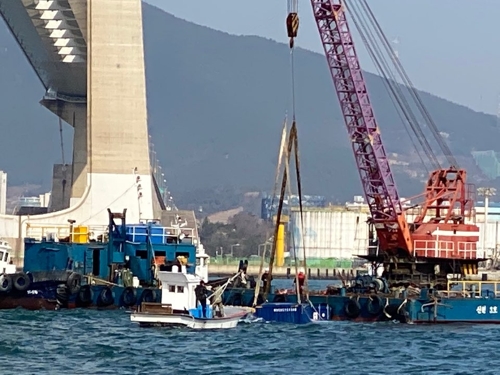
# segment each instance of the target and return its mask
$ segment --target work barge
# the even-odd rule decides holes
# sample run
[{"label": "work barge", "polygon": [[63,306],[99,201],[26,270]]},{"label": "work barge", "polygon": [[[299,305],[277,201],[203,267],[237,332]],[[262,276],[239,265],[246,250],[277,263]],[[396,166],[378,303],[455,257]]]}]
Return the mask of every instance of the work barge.
[{"label": "work barge", "polygon": [[[321,292],[305,291],[306,296],[314,306],[326,305],[330,310],[328,314],[334,320],[370,321],[389,320],[416,323],[447,323],[451,322],[500,323],[498,316],[498,281],[470,280],[478,271],[478,265],[486,260],[482,251],[478,251],[479,228],[475,223],[474,211],[475,187],[467,182],[467,172],[459,167],[448,146],[441,138],[433,121],[399,62],[395,62],[421,114],[430,128],[450,167],[443,167],[425,139],[419,124],[411,122],[415,116],[408,107],[401,105],[399,88],[392,86],[392,93],[424,149],[434,169],[430,173],[423,191],[414,207],[420,212],[410,223],[396,186],[388,156],[383,145],[380,131],[370,99],[352,37],[346,13],[346,0],[310,0],[329,69],[337,95],[370,213],[368,223],[370,227],[369,252],[362,257],[373,266],[371,275],[358,275],[352,283],[345,282],[342,287],[331,287]],[[251,293],[232,289],[227,296],[232,302],[251,303]],[[294,291],[282,290],[266,297],[279,301],[299,301]],[[297,33],[289,31],[291,49]],[[383,33],[378,33],[383,42],[388,43]],[[367,13],[373,15],[366,2]]]}]

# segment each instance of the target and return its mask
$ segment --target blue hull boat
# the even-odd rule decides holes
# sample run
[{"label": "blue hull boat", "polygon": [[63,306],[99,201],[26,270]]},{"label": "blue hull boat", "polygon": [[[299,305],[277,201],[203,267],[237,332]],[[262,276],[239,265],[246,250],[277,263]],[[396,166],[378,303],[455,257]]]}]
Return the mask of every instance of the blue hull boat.
[{"label": "blue hull boat", "polygon": [[70,226],[68,238],[54,238],[49,236],[39,239],[27,237],[24,241],[25,247],[24,267],[22,272],[0,276],[0,309],[8,309],[20,307],[28,309],[50,309],[84,307],[111,308],[123,307],[134,308],[144,302],[154,303],[161,301],[161,291],[158,287],[157,275],[160,270],[169,271],[174,267],[185,266],[187,273],[200,275],[203,279],[208,279],[207,256],[198,241],[195,229],[182,224],[179,217],[169,226],[163,226],[155,222],[142,223],[129,225],[125,223],[126,210],[122,213],[113,213],[109,211],[109,224],[106,232],[93,239],[84,242],[73,240],[75,229]]},{"label": "blue hull boat", "polygon": [[316,321],[320,318],[317,311],[312,305],[307,303],[279,302],[266,302],[261,305],[256,307],[254,315],[259,318],[261,318],[267,322],[273,322],[297,324],[307,324]]}]

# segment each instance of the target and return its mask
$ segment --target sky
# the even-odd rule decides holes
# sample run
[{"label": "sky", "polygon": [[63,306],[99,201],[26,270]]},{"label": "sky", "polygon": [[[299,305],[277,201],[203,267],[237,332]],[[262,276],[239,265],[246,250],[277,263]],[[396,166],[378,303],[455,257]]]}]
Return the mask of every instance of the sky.
[{"label": "sky", "polygon": [[[432,94],[486,113],[498,114],[500,106],[500,24],[497,19],[500,12],[500,0],[478,0],[473,2],[464,0],[368,0],[388,39],[400,41],[392,45],[398,52],[402,63],[415,86]],[[185,20],[237,35],[256,35],[287,43],[285,24],[287,0],[259,0],[245,1],[223,0],[144,0],[149,3]],[[309,0],[299,0],[300,26],[296,46],[323,53]],[[367,71],[375,72],[375,67],[358,39],[358,51],[362,67]]]}]

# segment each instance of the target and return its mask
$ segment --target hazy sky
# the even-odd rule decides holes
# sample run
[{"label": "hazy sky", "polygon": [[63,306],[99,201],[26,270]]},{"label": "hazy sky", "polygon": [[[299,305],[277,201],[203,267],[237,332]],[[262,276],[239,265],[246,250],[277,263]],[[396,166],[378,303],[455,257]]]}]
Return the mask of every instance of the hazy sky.
[{"label": "hazy sky", "polygon": [[[497,114],[500,103],[500,24],[497,19],[500,14],[500,0],[478,0],[473,2],[464,0],[368,0],[387,36],[392,40],[398,38],[397,48],[402,62],[414,84],[419,88],[450,100],[484,112]],[[256,35],[287,42],[284,20],[286,16],[287,0],[261,0],[245,1],[223,0],[144,0],[149,3],[157,6],[178,17],[233,34]],[[299,13],[301,20],[297,45],[318,52],[322,51],[309,0],[299,0]],[[370,59],[364,50],[364,45],[359,45],[358,50],[363,68],[369,71],[375,71]]]}]

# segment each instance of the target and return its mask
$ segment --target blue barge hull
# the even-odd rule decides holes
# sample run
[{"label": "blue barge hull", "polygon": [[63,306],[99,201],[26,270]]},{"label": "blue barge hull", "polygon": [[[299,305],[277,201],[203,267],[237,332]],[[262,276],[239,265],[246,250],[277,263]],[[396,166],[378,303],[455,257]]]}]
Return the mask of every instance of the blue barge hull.
[{"label": "blue barge hull", "polygon": [[[468,298],[434,298],[422,296],[428,291],[423,290],[420,296],[403,298],[380,295],[310,295],[310,300],[319,316],[319,320],[344,320],[356,322],[369,322],[395,320],[402,322],[421,323],[500,323],[500,298],[496,298],[492,295],[478,295]],[[97,308],[102,309],[125,308],[135,309],[142,302],[161,302],[161,290],[156,288],[136,288],[119,286],[91,285],[82,285],[78,292],[66,295],[59,290],[62,284],[57,280],[46,280],[48,281],[33,282],[27,291],[12,290],[0,293],[0,309],[9,309],[19,307],[30,309],[85,308]],[[251,306],[254,298],[253,289],[227,289],[223,297],[224,305]],[[292,313],[283,311],[278,317],[275,313],[272,317],[266,307],[258,309],[257,316],[269,321],[281,321],[299,324],[304,322],[298,319],[306,315],[311,320],[314,313],[312,309],[305,314],[299,314],[299,318]],[[269,300],[280,300],[266,305],[270,308],[278,307],[288,309],[297,306],[297,299],[295,294],[281,295],[269,294]]]},{"label": "blue barge hull", "polygon": [[[310,301],[321,314],[323,320],[326,316],[330,320],[343,320],[357,322],[369,322],[395,320],[410,323],[481,323],[500,324],[500,298],[496,298],[494,293],[489,292],[483,293],[467,293],[467,297],[460,296],[448,297],[437,297],[428,289],[422,289],[418,295],[410,296],[403,295],[398,297],[388,294],[362,294],[340,295],[313,294],[309,296]],[[229,289],[225,292],[224,299],[225,304],[234,305],[251,306],[254,298],[254,291],[247,289]],[[296,294],[269,294],[268,301],[277,301],[291,303],[297,303]],[[482,284],[494,285],[500,289],[500,282],[461,281],[457,283]]]},{"label": "blue barge hull", "polygon": [[300,303],[302,304],[288,302],[267,302],[255,308],[255,316],[269,322],[289,323],[296,324],[306,324],[310,323],[314,320],[318,320],[318,318],[315,314],[314,308],[309,304]]}]

